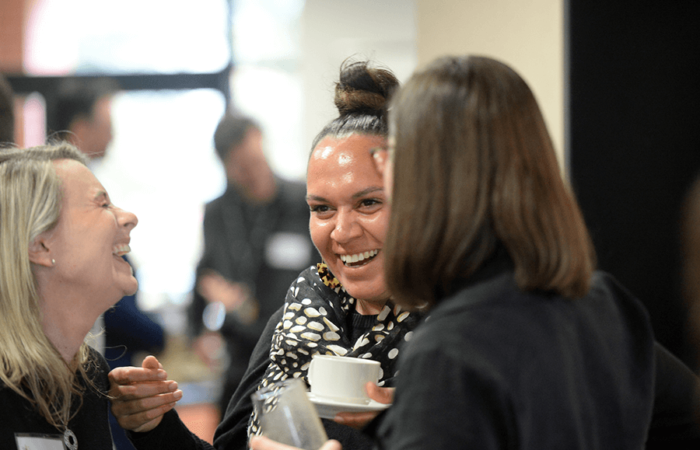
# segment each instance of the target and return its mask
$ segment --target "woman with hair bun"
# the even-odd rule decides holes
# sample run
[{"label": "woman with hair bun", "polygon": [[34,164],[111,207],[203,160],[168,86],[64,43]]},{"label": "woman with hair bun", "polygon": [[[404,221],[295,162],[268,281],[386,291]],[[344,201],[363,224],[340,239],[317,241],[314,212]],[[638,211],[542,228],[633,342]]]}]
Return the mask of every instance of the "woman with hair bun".
[{"label": "woman with hair bun", "polygon": [[[247,372],[232,399],[214,438],[214,447],[220,449],[246,449],[248,437],[259,432],[249,395],[272,382],[293,377],[307,379],[306,363],[316,354],[369,358],[381,362],[382,376],[372,395],[391,401],[391,387],[394,383],[396,356],[407,334],[418,323],[419,313],[400,313],[391,302],[384,278],[384,243],[389,217],[389,210],[381,176],[372,154],[372,149],[385,148],[388,129],[386,117],[388,100],[398,85],[396,77],[388,70],[371,67],[367,62],[347,62],[342,65],[334,100],[340,114],[314,138],[307,173],[307,200],[310,210],[310,231],[312,240],[324,262],[303,271],[288,290],[284,305],[270,320],[254,352]],[[114,413],[124,428],[141,431],[153,429],[149,434],[132,433],[132,440],[138,448],[205,448],[198,443],[183,447],[181,443],[193,439],[178,424],[176,413],[167,413],[159,426],[142,427],[143,422],[157,416],[168,399],[167,394],[160,401],[147,398],[152,392],[128,393],[119,385],[132,381],[139,369],[133,368],[134,374],[113,371],[115,403]],[[346,449],[372,448],[371,440],[346,424],[361,427],[377,413],[355,413],[336,418],[344,424],[323,420],[329,437],[339,440]],[[309,307],[326,312],[325,320],[316,322],[324,327],[313,331],[320,339],[310,338],[302,331],[285,329],[282,317],[292,322]],[[288,365],[280,355],[295,354],[295,367]],[[153,412],[144,411],[146,401]]]}]

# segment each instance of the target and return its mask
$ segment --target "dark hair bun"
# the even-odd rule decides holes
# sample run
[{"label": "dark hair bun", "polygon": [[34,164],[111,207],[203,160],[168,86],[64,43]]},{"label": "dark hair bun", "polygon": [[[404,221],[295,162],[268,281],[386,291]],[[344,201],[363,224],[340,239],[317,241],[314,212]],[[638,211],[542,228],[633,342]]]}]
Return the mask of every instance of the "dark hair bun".
[{"label": "dark hair bun", "polygon": [[339,81],[336,85],[334,102],[341,116],[356,114],[363,114],[382,115],[386,110],[390,96],[400,83],[391,71],[379,68],[370,68],[367,61],[355,62],[346,62],[341,65]]}]

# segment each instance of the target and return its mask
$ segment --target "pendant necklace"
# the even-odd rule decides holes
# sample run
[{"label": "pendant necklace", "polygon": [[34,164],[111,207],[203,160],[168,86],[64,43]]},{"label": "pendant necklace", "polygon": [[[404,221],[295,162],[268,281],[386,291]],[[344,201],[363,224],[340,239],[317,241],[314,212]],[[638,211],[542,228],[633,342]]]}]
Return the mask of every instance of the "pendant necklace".
[{"label": "pendant necklace", "polygon": [[64,443],[68,450],[78,450],[78,441],[76,435],[67,426],[64,432]]}]

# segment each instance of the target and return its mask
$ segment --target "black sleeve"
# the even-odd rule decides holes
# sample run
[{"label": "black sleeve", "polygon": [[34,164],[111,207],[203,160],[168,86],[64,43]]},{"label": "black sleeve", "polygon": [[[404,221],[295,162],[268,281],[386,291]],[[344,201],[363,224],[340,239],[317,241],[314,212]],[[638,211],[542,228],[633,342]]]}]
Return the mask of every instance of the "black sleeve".
[{"label": "black sleeve", "polygon": [[165,414],[160,424],[154,429],[148,432],[142,433],[136,433],[127,431],[127,435],[134,446],[138,450],[168,449],[169,450],[215,450],[212,446],[192,433],[180,419],[174,409]]},{"label": "black sleeve", "polygon": [[247,432],[248,422],[253,410],[251,396],[257,389],[270,362],[269,354],[273,336],[276,326],[282,318],[284,308],[282,305],[269,319],[254,349],[249,362],[248,368],[230,401],[223,419],[216,431],[214,438],[214,446],[219,449],[234,450],[239,449],[243,450],[247,448]]},{"label": "black sleeve", "polygon": [[440,449],[445,450],[477,449],[484,450],[515,448],[513,417],[510,396],[497,375],[489,365],[488,357],[467,348],[463,349],[464,354],[470,355],[470,362],[466,364],[463,358],[450,348],[425,347],[416,351],[403,353],[393,404],[382,416],[380,422],[370,424],[376,431],[377,449],[386,450]]},{"label": "black sleeve", "polygon": [[700,448],[700,382],[690,369],[658,343],[655,346],[656,373],[655,388],[655,396],[652,420],[645,449],[692,448]]},{"label": "black sleeve", "polygon": [[[249,420],[253,411],[251,396],[257,389],[271,361],[269,355],[275,328],[282,319],[284,306],[276,311],[270,318],[252,354],[247,371],[230,401],[222,422],[218,427],[214,439],[214,445],[216,449],[227,450],[243,450],[247,449],[248,436],[247,431]],[[341,442],[344,450],[372,449],[373,445],[373,439],[363,433],[347,426],[332,421],[323,419],[323,424],[329,439],[335,439]]]}]

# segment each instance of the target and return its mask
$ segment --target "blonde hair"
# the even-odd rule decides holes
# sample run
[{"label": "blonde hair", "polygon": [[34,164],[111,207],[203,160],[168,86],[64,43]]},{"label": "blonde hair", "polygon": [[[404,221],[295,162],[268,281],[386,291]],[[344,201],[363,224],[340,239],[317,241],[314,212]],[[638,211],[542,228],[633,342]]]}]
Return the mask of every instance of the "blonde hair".
[{"label": "blonde hair", "polygon": [[[26,149],[10,148],[0,150],[0,359],[2,366],[0,381],[29,401],[48,422],[59,429],[65,428],[71,417],[70,412],[73,394],[82,401],[82,390],[74,373],[43,332],[36,280],[29,257],[29,245],[42,233],[55,227],[59,219],[62,197],[60,181],[52,162],[61,159],[72,159],[85,164],[85,156],[69,143],[58,143]],[[86,372],[91,362],[87,345],[83,343],[76,357],[79,371],[83,379],[90,385]]]}]

